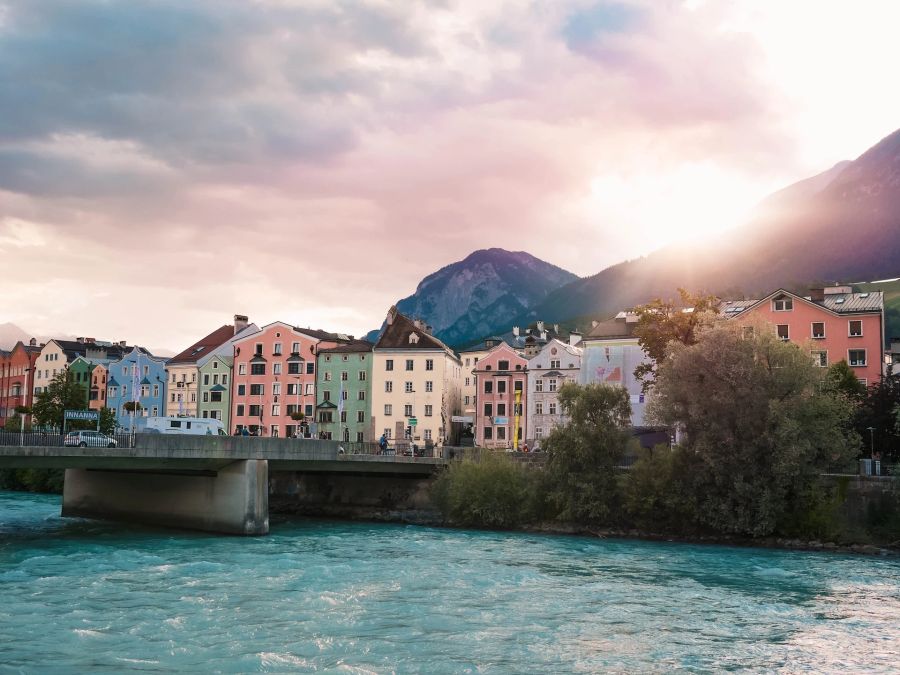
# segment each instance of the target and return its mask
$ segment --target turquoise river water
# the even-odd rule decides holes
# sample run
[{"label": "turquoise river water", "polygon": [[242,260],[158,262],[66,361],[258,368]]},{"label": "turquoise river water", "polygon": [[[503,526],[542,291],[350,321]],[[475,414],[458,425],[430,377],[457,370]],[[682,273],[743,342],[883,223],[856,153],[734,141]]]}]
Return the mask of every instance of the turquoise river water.
[{"label": "turquoise river water", "polygon": [[412,526],[295,520],[274,521],[270,537],[234,538],[59,518],[59,497],[0,492],[0,672],[249,671],[508,673],[720,671],[897,672],[900,668],[900,563],[898,559],[741,548],[435,529]]}]

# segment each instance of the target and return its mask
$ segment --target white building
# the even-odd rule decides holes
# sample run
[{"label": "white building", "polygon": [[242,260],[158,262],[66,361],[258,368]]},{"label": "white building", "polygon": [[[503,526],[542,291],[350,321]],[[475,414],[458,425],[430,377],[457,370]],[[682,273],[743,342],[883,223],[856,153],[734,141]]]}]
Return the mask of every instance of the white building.
[{"label": "white building", "polygon": [[[553,338],[536,354],[528,361],[527,425],[525,439],[531,447],[539,447],[542,441],[554,427],[564,424],[568,421],[559,404],[558,391],[564,383],[579,383],[582,364],[583,351],[581,347]],[[579,337],[574,333],[570,341],[577,342]]]}]

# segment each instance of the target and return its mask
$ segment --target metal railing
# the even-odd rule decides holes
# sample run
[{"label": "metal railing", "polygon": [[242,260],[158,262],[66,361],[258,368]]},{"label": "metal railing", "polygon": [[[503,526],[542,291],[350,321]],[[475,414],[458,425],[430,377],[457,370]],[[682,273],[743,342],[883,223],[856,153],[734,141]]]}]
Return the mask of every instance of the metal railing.
[{"label": "metal railing", "polygon": [[[66,445],[65,440],[68,434],[34,431],[17,432],[13,431],[0,431],[0,446],[42,446],[46,447]],[[108,447],[111,443],[120,448],[134,448],[134,436],[127,433],[118,434],[104,434],[100,437],[87,437],[80,439],[77,444],[73,441],[69,441],[72,446],[79,446],[82,442],[89,447]]]}]

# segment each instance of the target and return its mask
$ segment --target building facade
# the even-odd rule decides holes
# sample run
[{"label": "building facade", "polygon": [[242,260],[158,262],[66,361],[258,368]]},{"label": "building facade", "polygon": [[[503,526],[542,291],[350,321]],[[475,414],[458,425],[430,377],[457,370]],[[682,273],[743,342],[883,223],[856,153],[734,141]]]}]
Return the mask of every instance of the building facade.
[{"label": "building facade", "polygon": [[231,386],[233,362],[233,356],[215,353],[210,356],[198,362],[199,372],[198,401],[198,417],[205,418],[221,420],[226,431],[231,430]]},{"label": "building facade", "polygon": [[404,316],[393,306],[388,313],[385,327],[373,349],[372,390],[372,413],[373,437],[383,435],[397,443],[413,442],[427,447],[454,443],[461,428],[461,423],[453,423],[452,416],[460,416],[462,364],[450,348],[429,333],[424,323]]},{"label": "building facade", "polygon": [[634,376],[634,371],[639,364],[650,361],[634,334],[638,319],[637,315],[629,312],[621,312],[613,318],[606,321],[594,323],[591,330],[578,345],[583,347],[580,380],[582,384],[600,383],[624,387],[628,393],[632,410],[632,427],[642,427],[646,425],[646,411],[650,396],[642,391],[642,382]]},{"label": "building facade", "polygon": [[366,341],[355,341],[330,347],[319,349],[317,355],[317,403],[315,415],[317,435],[321,438],[358,442],[370,442],[375,440],[370,406],[372,391],[372,356],[373,344]]},{"label": "building facade", "polygon": [[471,418],[471,422],[465,423],[471,425],[471,430],[474,435],[474,426],[477,413],[477,388],[475,371],[480,361],[495,347],[505,341],[501,337],[493,336],[486,339],[479,344],[460,352],[460,359],[462,366],[461,394],[462,398],[462,415],[467,418]]},{"label": "building facade", "polygon": [[[300,329],[283,322],[275,322],[234,341],[234,357],[232,387],[232,425],[237,430],[248,429],[252,435],[276,437],[311,436],[314,430],[314,418],[316,403],[316,364],[318,350],[331,347],[349,340],[348,336],[308,329]],[[302,413],[303,419],[293,419]]]},{"label": "building facade", "polygon": [[527,426],[525,438],[532,448],[539,447],[543,439],[557,426],[565,424],[568,420],[560,405],[558,390],[566,383],[580,383],[580,378],[583,349],[554,338],[547,343],[542,350],[528,361],[527,416]]},{"label": "building facade", "polygon": [[107,384],[107,406],[114,411],[117,419],[117,425],[121,430],[142,429],[146,426],[146,418],[166,415],[166,359],[154,356],[146,349],[135,347],[126,354],[109,364],[109,378]]},{"label": "building facade", "polygon": [[760,318],[769,324],[780,339],[798,344],[809,351],[815,364],[824,368],[841,360],[846,361],[860,380],[867,385],[875,384],[881,377],[885,357],[884,304],[882,292],[855,293],[847,286],[811,289],[809,296],[802,296],[780,289],[759,300],[724,301],[720,306],[720,311],[725,317],[743,324],[750,324],[748,317]]},{"label": "building facade", "polygon": [[474,372],[477,381],[478,411],[475,424],[475,444],[480,447],[517,450],[522,448],[525,435],[528,399],[527,390],[527,371],[528,361],[505,343],[501,343],[490,350],[479,362]]},{"label": "building facade", "polygon": [[38,360],[41,352],[42,345],[38,345],[33,338],[28,346],[20,341],[9,351],[0,352],[0,426],[4,425],[7,419],[16,415],[16,408],[22,406],[29,407],[33,406],[34,388],[33,383]]}]

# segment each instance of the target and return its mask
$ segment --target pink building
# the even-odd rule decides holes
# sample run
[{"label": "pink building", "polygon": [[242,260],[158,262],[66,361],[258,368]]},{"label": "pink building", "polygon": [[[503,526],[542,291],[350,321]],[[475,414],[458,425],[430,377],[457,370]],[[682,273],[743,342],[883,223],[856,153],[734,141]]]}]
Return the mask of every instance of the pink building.
[{"label": "pink building", "polygon": [[345,342],[348,337],[316,330],[297,328],[282,322],[274,322],[256,332],[234,341],[234,358],[231,399],[232,425],[238,429],[246,428],[254,435],[275,437],[310,436],[316,401],[316,356],[318,349],[335,346],[340,342]]},{"label": "pink building", "polygon": [[527,360],[505,343],[500,343],[481,358],[472,372],[476,381],[476,398],[477,412],[475,418],[475,442],[477,446],[491,448],[520,448],[525,435],[525,412],[527,408]]},{"label": "pink building", "polygon": [[808,348],[815,363],[823,368],[842,360],[846,360],[860,380],[867,385],[875,383],[881,377],[884,350],[883,292],[853,293],[850,287],[813,288],[807,298],[781,289],[760,300],[725,301],[719,308],[725,316],[739,321],[749,316],[760,316],[772,325],[775,332],[782,340],[794,342]]}]

